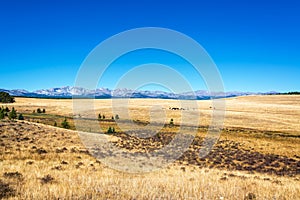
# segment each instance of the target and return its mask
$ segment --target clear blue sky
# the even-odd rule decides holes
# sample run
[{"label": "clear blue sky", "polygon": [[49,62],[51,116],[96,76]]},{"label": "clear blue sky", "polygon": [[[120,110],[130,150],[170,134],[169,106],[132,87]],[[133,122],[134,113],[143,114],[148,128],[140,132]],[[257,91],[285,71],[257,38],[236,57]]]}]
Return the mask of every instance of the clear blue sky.
[{"label": "clear blue sky", "polygon": [[[221,73],[226,91],[269,91],[273,90],[282,92],[300,90],[300,0],[282,0],[267,1],[259,0],[204,0],[187,0],[183,1],[169,0],[143,0],[117,1],[113,0],[87,1],[72,0],[67,1],[59,0],[0,0],[0,67],[1,71],[0,88],[11,89],[22,88],[30,91],[38,89],[65,86],[72,86],[81,63],[92,49],[102,41],[113,35],[126,30],[139,27],[164,27],[179,31],[193,38],[203,46],[214,60]],[[190,77],[196,89],[206,89],[196,84],[197,80]],[[116,68],[111,70],[111,74],[119,74],[123,71]],[[101,86],[106,87],[113,87],[112,82],[107,81]]]}]

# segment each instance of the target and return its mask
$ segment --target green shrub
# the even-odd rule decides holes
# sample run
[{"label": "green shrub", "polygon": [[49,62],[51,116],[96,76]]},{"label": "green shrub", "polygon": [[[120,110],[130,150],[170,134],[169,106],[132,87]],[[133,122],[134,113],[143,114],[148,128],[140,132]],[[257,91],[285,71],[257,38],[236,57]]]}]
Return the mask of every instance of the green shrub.
[{"label": "green shrub", "polygon": [[170,125],[174,125],[174,120],[172,119],[170,119]]},{"label": "green shrub", "polygon": [[24,120],[24,118],[22,114],[19,114],[18,119],[19,120]]},{"label": "green shrub", "polygon": [[115,133],[115,128],[113,127],[109,127],[107,131],[108,135],[109,134]]},{"label": "green shrub", "polygon": [[0,120],[1,120],[5,118],[5,114],[3,109],[1,109],[0,112]]},{"label": "green shrub", "polygon": [[61,124],[63,128],[69,129],[70,127],[70,126],[66,118],[65,118],[63,122]]},{"label": "green shrub", "polygon": [[8,116],[10,120],[13,120],[17,118],[17,114],[15,108],[14,110],[14,106]]},{"label": "green shrub", "polygon": [[7,113],[11,111],[10,110],[7,106],[5,109],[5,113],[6,111]]}]

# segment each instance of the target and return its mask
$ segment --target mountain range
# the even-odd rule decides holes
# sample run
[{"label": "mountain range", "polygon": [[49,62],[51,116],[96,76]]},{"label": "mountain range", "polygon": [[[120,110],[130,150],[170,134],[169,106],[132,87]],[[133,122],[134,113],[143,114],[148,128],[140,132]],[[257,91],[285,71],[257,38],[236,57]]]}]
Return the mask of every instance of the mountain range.
[{"label": "mountain range", "polygon": [[24,97],[54,98],[70,98],[74,97],[85,98],[93,97],[98,98],[150,98],[173,99],[195,99],[200,100],[214,98],[222,98],[239,96],[252,95],[258,95],[277,94],[277,92],[256,93],[250,92],[225,92],[211,93],[206,90],[199,90],[192,92],[187,92],[176,94],[171,92],[157,91],[139,90],[125,89],[127,88],[120,89],[116,89],[112,90],[107,88],[98,88],[94,90],[90,90],[79,87],[75,87],[68,86],[64,87],[45,89],[37,90],[32,92],[22,89],[16,89],[12,90],[0,89],[0,91],[6,92],[13,96]]}]

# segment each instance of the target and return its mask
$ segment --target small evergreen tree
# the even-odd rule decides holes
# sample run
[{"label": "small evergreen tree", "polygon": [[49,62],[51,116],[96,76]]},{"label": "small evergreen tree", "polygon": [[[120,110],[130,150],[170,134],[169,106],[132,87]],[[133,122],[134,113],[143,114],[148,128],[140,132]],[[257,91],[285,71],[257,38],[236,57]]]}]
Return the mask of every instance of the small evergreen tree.
[{"label": "small evergreen tree", "polygon": [[114,133],[114,129],[110,127],[109,127],[107,131],[108,134]]},{"label": "small evergreen tree", "polygon": [[57,122],[55,120],[54,124],[55,128],[57,126]]},{"label": "small evergreen tree", "polygon": [[12,119],[13,120],[17,118],[17,114],[15,108],[14,110],[14,106],[8,116],[10,120]]},{"label": "small evergreen tree", "polygon": [[63,122],[61,124],[63,128],[69,129],[70,127],[70,126],[66,118],[65,118]]},{"label": "small evergreen tree", "polygon": [[45,107],[42,111],[42,113],[46,113]]},{"label": "small evergreen tree", "polygon": [[5,114],[3,109],[1,109],[0,112],[0,120],[1,120],[5,118]]},{"label": "small evergreen tree", "polygon": [[100,113],[98,115],[98,120],[101,120],[102,117]]},{"label": "small evergreen tree", "polygon": [[174,121],[171,117],[170,122],[171,127],[173,124],[174,126]]},{"label": "small evergreen tree", "polygon": [[114,120],[114,117],[112,115],[111,119]]},{"label": "small evergreen tree", "polygon": [[42,113],[42,111],[39,107],[37,110],[37,113]]},{"label": "small evergreen tree", "polygon": [[22,114],[19,114],[18,119],[19,120],[24,120],[24,118]]},{"label": "small evergreen tree", "polygon": [[119,115],[117,113],[115,116],[116,121],[117,120],[119,119]]},{"label": "small evergreen tree", "polygon": [[102,115],[102,119],[105,119],[105,115]]}]

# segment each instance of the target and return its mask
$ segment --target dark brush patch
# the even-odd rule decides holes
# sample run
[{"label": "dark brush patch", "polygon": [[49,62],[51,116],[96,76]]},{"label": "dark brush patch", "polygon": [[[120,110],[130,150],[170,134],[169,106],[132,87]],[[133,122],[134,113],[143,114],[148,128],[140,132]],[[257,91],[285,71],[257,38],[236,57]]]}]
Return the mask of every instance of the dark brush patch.
[{"label": "dark brush patch", "polygon": [[[200,167],[218,168],[222,169],[246,171],[250,173],[256,172],[263,173],[274,174],[282,176],[294,176],[300,174],[300,161],[294,158],[291,158],[274,154],[264,154],[245,147],[241,143],[228,140],[219,140],[213,147],[210,153],[205,157],[199,157],[199,152],[201,148],[205,148],[203,145],[204,137],[196,136],[189,148],[179,159],[179,161],[186,162],[191,165],[196,165]],[[140,138],[123,133],[114,135],[122,139],[113,143],[118,147],[129,150],[137,150],[140,152],[148,152],[157,150],[170,143],[174,138],[176,134],[172,133],[160,133],[150,138]],[[207,144],[214,140],[205,139]]]},{"label": "dark brush patch", "polygon": [[7,183],[0,179],[0,199],[12,197],[16,195],[16,193],[15,189],[12,188],[9,183]]},{"label": "dark brush patch", "polygon": [[17,172],[5,172],[3,175],[3,177],[13,179],[18,179],[16,180],[22,181],[23,180],[23,176],[20,172],[16,171]]},{"label": "dark brush patch", "polygon": [[43,176],[45,177],[40,178],[41,184],[45,184],[54,183],[54,179],[55,181],[54,177],[53,177],[49,174],[47,175]]}]

